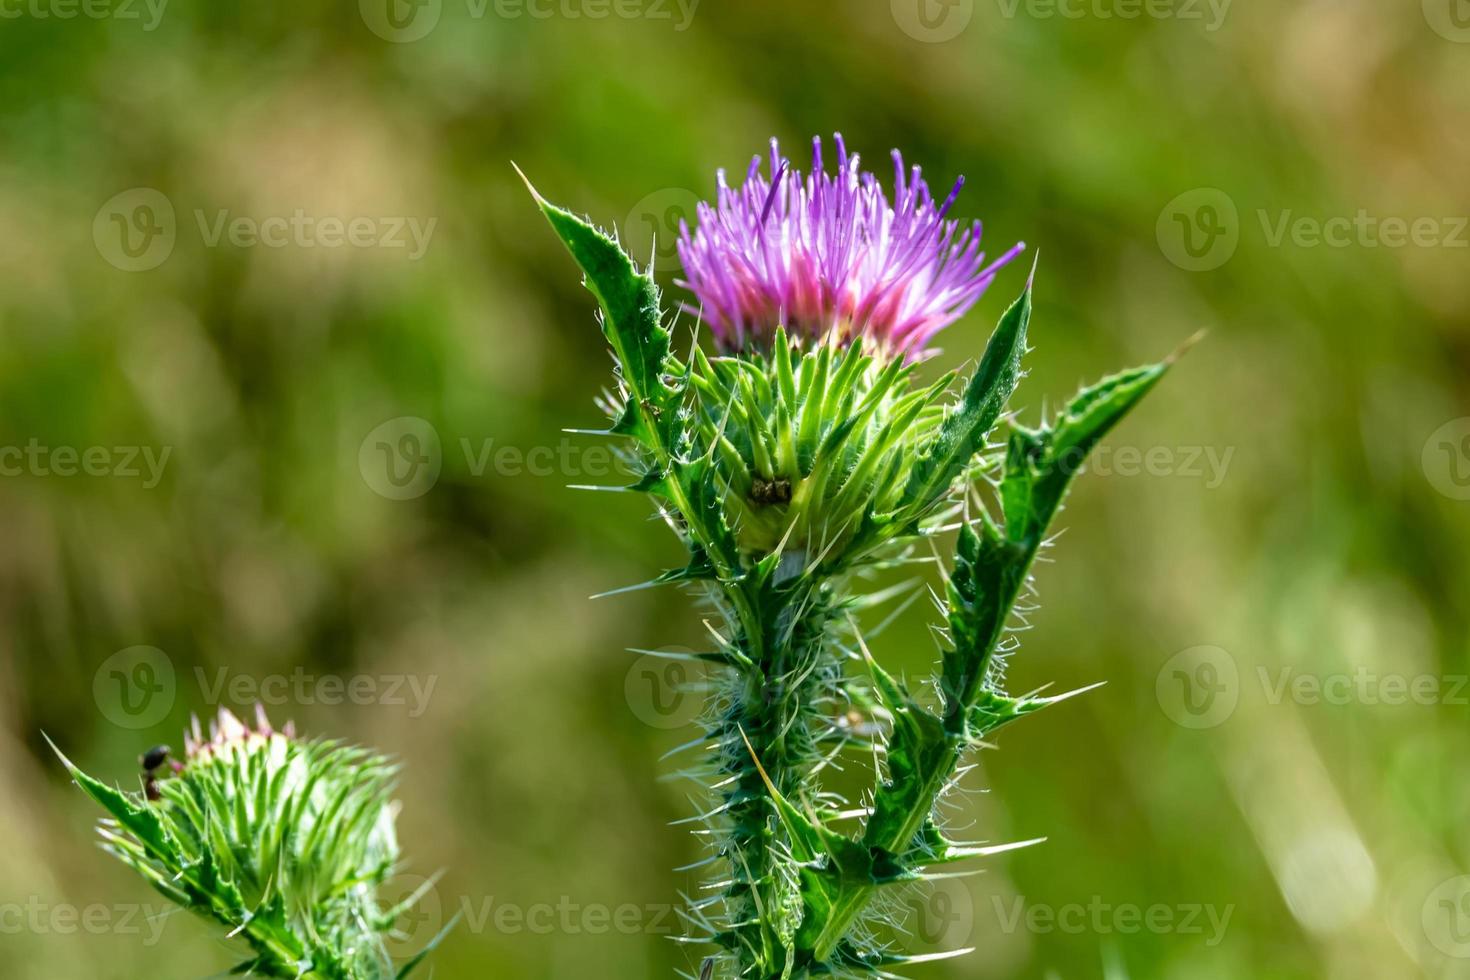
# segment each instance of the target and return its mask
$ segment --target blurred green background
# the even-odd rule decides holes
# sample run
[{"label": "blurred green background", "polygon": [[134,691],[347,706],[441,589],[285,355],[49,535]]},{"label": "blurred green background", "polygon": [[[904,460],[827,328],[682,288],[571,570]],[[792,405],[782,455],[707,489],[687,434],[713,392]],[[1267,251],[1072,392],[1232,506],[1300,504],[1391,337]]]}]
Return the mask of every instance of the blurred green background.
[{"label": "blurred green background", "polygon": [[[1042,254],[1029,376],[1017,397],[1027,419],[1100,373],[1157,358],[1203,327],[1210,335],[1117,434],[1061,518],[1068,530],[1038,574],[1043,606],[1010,673],[1016,688],[1108,682],[1102,690],[1006,732],[975,774],[956,822],[984,840],[1050,838],[914,900],[914,947],[979,946],[973,956],[912,971],[931,978],[1384,978],[1470,976],[1470,561],[1470,184],[1470,12],[1463,0],[1198,3],[1194,0],[903,0],[804,6],[772,0],[444,0],[232,5],[6,0],[0,15],[0,837],[0,975],[24,979],[214,976],[237,962],[208,926],[165,912],[151,891],[89,845],[95,814],[44,747],[43,730],[88,770],[133,786],[141,750],[178,737],[190,714],[262,700],[306,729],[365,741],[401,759],[405,880],[448,869],[403,946],[419,944],[454,910],[469,916],[435,958],[437,977],[665,977],[690,964],[665,905],[699,879],[674,869],[701,856],[684,827],[687,788],[658,779],[693,707],[625,647],[699,646],[703,626],[674,591],[587,600],[680,561],[680,548],[633,496],[580,494],[566,484],[615,482],[597,443],[559,431],[601,421],[592,401],[611,369],[575,270],[511,171],[515,159],[549,197],[618,227],[673,291],[669,222],[776,136],[800,159],[811,136],[840,130],[887,181],[887,150],[897,145],[938,185],[968,175],[958,214],[983,218],[993,253],[1021,238]],[[1015,266],[944,340],[935,370],[973,359],[1025,273]],[[878,657],[915,675],[935,656],[922,601],[877,642]],[[388,480],[384,451],[427,461]]]}]

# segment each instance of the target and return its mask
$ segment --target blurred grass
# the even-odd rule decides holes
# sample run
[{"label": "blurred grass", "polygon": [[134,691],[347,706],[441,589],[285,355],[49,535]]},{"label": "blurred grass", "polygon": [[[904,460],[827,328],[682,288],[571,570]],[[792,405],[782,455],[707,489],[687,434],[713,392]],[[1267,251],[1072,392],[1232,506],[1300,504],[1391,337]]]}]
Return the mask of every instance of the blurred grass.
[{"label": "blurred grass", "polygon": [[[514,179],[514,158],[550,197],[635,233],[639,203],[708,195],[716,166],[738,172],[773,134],[797,157],[809,136],[840,130],[881,174],[895,145],[937,182],[968,175],[959,213],[983,217],[992,250],[1022,238],[1042,255],[1025,418],[1105,370],[1158,357],[1202,326],[1211,333],[1111,445],[1172,452],[1162,476],[1113,467],[1082,482],[1063,521],[1070,528],[1039,577],[1044,605],[1011,674],[1016,687],[1109,681],[1104,689],[1004,735],[958,820],[991,841],[1048,835],[926,905],[932,937],[982,952],[915,972],[931,977],[1378,978],[1467,976],[1465,963],[1436,947],[1431,889],[1470,870],[1466,706],[1272,703],[1263,675],[1464,675],[1470,626],[1467,504],[1437,491],[1420,458],[1431,432],[1470,411],[1467,251],[1449,247],[1271,247],[1260,218],[1467,215],[1467,47],[1435,34],[1417,6],[1359,1],[1234,6],[1216,32],[1185,20],[1035,17],[982,1],[955,39],[925,44],[900,30],[899,3],[820,8],[755,1],[699,5],[687,32],[667,20],[474,17],[452,2],[422,41],[390,44],[349,4],[165,9],[154,31],[123,19],[12,17],[0,35],[0,446],[172,447],[162,481],[26,474],[0,478],[0,808],[0,958],[13,978],[211,976],[233,963],[204,926],[173,917],[154,945],[120,925],[68,930],[44,910],[152,902],[141,886],[84,845],[94,816],[43,749],[43,729],[89,770],[127,781],[146,746],[174,739],[191,711],[209,709],[199,675],[409,675],[436,684],[421,715],[400,704],[282,706],[307,729],[365,740],[404,760],[402,836],[416,875],[448,868],[437,901],[472,913],[436,959],[438,976],[667,976],[687,960],[659,932],[698,846],[672,821],[690,807],[658,756],[682,740],[629,710],[627,647],[698,646],[702,627],[674,593],[585,599],[678,561],[678,548],[631,498],[577,494],[582,473],[479,473],[461,447],[560,447],[562,426],[587,426],[610,367],[573,269]],[[291,215],[436,218],[428,249],[208,247],[196,217]],[[1194,274],[1171,264],[1154,233],[1162,209],[1182,192],[1219,187],[1239,209],[1240,248],[1223,267]],[[443,441],[443,474],[430,492],[405,502],[379,496],[357,465],[368,432],[400,415],[427,419]],[[137,186],[157,189],[176,210],[177,244],[158,268],[132,273],[112,266],[91,235],[104,201]],[[1181,728],[1160,702],[1159,672],[1176,652],[1204,644],[1226,649],[1239,672],[1239,707],[1217,728]],[[165,651],[179,686],[168,715],[137,731],[118,725],[93,692],[101,664],[139,643]],[[1206,906],[1232,914],[1221,941],[1176,928],[1007,929],[1016,896],[1032,908]],[[946,366],[973,358],[1021,277],[1017,270],[944,339]],[[933,654],[920,602],[884,638],[878,654],[915,674]],[[496,924],[495,909],[575,908],[573,928]],[[1231,455],[1219,481],[1180,471],[1193,448]],[[599,928],[580,911],[627,906],[636,926]]]}]

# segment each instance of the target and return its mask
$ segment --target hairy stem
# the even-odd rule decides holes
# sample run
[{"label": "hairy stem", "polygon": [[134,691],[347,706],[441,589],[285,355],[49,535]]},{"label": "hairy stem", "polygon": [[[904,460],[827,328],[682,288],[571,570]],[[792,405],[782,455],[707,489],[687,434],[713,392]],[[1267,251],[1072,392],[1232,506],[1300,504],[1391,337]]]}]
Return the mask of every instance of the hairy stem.
[{"label": "hairy stem", "polygon": [[718,741],[723,813],[729,829],[723,848],[731,876],[724,893],[727,931],[720,941],[735,954],[739,977],[766,980],[790,975],[793,939],[802,917],[799,883],[761,769],[786,798],[816,806],[815,780],[822,761],[821,745],[841,664],[828,636],[832,615],[824,587],[799,578],[788,585],[765,584],[746,596],[758,613],[759,635],[738,634],[735,643],[751,665],[735,678],[728,704],[712,725]]}]

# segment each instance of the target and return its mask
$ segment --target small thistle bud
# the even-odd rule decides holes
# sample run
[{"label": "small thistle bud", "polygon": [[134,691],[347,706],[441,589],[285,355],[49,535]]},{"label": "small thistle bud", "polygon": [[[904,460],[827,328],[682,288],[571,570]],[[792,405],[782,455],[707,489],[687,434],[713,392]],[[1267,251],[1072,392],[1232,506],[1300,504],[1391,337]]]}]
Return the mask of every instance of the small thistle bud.
[{"label": "small thistle bud", "polygon": [[205,731],[196,716],[186,734],[184,759],[170,762],[170,748],[161,745],[143,753],[144,793],[119,791],[83,773],[56,750],[77,784],[111,815],[98,826],[104,847],[178,905],[219,923],[251,948],[252,954],[235,972],[297,980],[389,980],[406,974],[391,962],[386,946],[387,934],[404,908],[385,908],[377,891],[394,872],[400,857],[395,833],[394,766],[374,753],[335,742],[300,739],[291,723],[277,730],[258,705],[251,725],[222,708]]}]

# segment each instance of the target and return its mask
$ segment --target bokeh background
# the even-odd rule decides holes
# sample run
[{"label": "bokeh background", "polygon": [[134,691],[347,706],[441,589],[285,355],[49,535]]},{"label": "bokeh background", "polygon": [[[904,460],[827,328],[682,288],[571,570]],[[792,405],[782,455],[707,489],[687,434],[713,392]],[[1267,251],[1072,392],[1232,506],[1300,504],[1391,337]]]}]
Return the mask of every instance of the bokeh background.
[{"label": "bokeh background", "polygon": [[[1016,401],[1030,419],[1087,379],[1163,355],[1202,327],[1209,335],[1113,439],[1062,515],[1067,531],[1038,575],[1043,604],[1011,673],[1017,687],[1108,682],[1100,691],[1005,732],[974,775],[959,820],[984,839],[1050,838],[914,900],[916,948],[979,947],[973,956],[912,971],[930,978],[1449,978],[1470,976],[1470,562],[1470,124],[1470,10],[1463,1],[911,0],[798,5],[774,0],[442,0],[230,5],[134,0],[14,0],[0,14],[0,840],[0,975],[24,980],[216,976],[237,961],[210,927],[166,912],[153,893],[91,846],[94,809],[65,779],[41,732],[93,772],[135,787],[139,752],[177,738],[190,714],[262,701],[308,730],[366,741],[401,759],[405,880],[447,870],[403,944],[411,949],[456,910],[468,917],[435,957],[436,977],[662,977],[691,964],[666,905],[698,879],[671,869],[698,858],[685,787],[659,779],[693,709],[678,681],[624,649],[699,645],[702,627],[676,592],[587,599],[678,562],[681,550],[633,496],[582,494],[567,484],[615,482],[604,448],[560,429],[599,423],[592,400],[611,370],[577,274],[511,171],[515,159],[550,197],[620,229],[673,290],[672,222],[776,135],[799,158],[811,136],[840,130],[880,173],[897,145],[937,183],[968,175],[959,214],[983,217],[993,251],[1022,238],[1042,254],[1029,376]],[[936,370],[973,359],[1025,272],[1016,266],[945,339]],[[926,602],[907,607],[876,645],[879,657],[915,675],[934,657]]]}]

